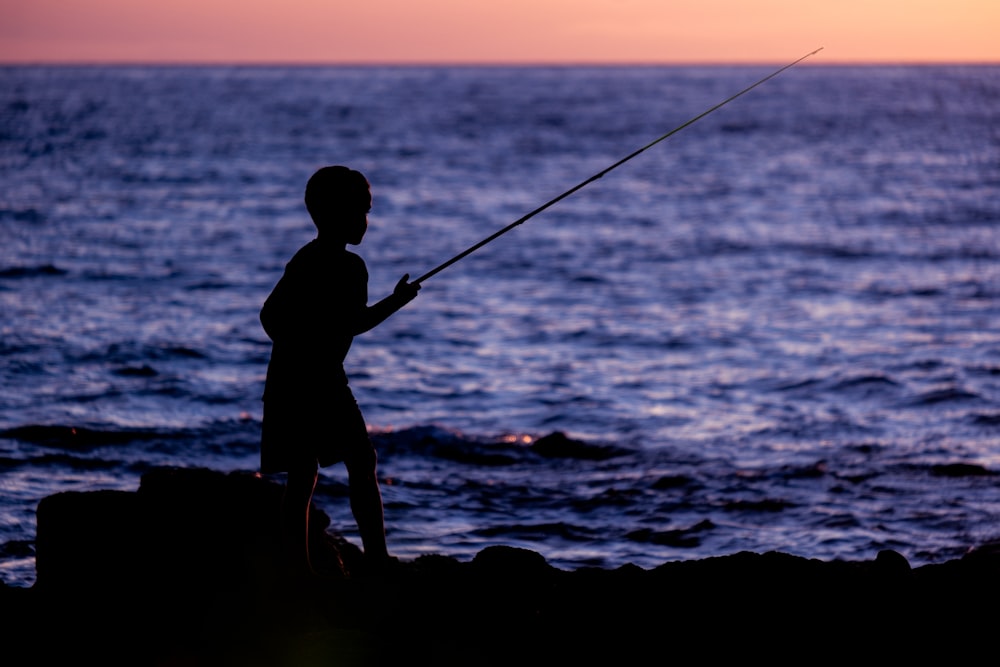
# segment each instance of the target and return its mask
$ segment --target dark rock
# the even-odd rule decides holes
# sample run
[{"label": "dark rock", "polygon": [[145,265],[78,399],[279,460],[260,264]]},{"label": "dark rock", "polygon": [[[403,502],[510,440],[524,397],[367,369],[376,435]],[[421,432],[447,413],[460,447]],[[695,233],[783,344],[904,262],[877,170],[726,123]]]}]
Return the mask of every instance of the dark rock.
[{"label": "dark rock", "polygon": [[18,647],[35,664],[84,663],[143,665],[370,665],[400,663],[447,665],[620,664],[675,661],[684,657],[706,661],[765,659],[769,662],[829,662],[888,659],[954,662],[980,655],[996,626],[995,602],[1000,591],[1000,549],[990,545],[948,563],[912,568],[902,555],[887,549],[868,561],[819,561],[776,552],[750,553],[665,563],[649,571],[638,568],[559,570],[534,551],[504,546],[488,547],[466,564],[444,555],[426,555],[376,573],[364,570],[359,549],[328,531],[329,517],[314,511],[313,559],[330,577],[306,584],[283,579],[277,566],[277,515],[282,488],[253,475],[194,469],[164,469],[147,473],[136,493],[109,491],[58,494],[44,499],[38,506],[37,583],[30,589],[0,588],[0,605],[7,637],[3,649]]},{"label": "dark rock", "polygon": [[476,555],[472,562],[473,566],[482,572],[495,576],[533,576],[549,574],[552,568],[542,556],[536,552],[525,549],[499,545],[485,548]]},{"label": "dark rock", "polygon": [[900,577],[909,576],[912,570],[909,563],[905,557],[893,550],[883,550],[879,551],[873,564],[873,571],[885,577]]},{"label": "dark rock", "polygon": [[557,431],[537,439],[531,446],[532,451],[546,458],[563,458],[598,461],[610,459],[622,455],[625,451],[615,447],[591,444],[570,438],[562,432]]},{"label": "dark rock", "polygon": [[[260,586],[275,571],[278,543],[278,513],[283,487],[248,473],[225,473],[204,469],[158,469],[143,475],[138,492],[108,491],[59,493],[41,500],[37,509],[36,566],[36,587],[56,590],[101,591],[119,588],[154,587],[171,594],[184,590],[228,590]],[[329,516],[314,507],[311,522],[314,556],[318,569],[341,574],[344,560],[358,562],[360,555],[352,544],[328,534]]]}]

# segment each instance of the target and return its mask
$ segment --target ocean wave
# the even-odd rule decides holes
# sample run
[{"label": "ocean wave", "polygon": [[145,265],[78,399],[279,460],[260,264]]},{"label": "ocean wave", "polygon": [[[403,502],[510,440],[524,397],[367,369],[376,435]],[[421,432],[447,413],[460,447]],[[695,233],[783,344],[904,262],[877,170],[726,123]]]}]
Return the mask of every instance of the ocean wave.
[{"label": "ocean wave", "polygon": [[983,401],[983,397],[976,392],[970,391],[957,387],[946,387],[948,388],[937,389],[921,393],[906,404],[917,407],[922,406],[931,406],[946,403],[971,402],[978,402]]},{"label": "ocean wave", "polygon": [[21,266],[9,267],[0,269],[0,279],[12,279],[42,277],[51,277],[67,275],[68,271],[51,264],[42,264],[33,266]]},{"label": "ocean wave", "polygon": [[545,459],[568,459],[586,461],[601,461],[634,453],[630,450],[618,446],[590,443],[569,437],[563,432],[555,431],[537,438],[526,435],[510,437],[485,438],[480,436],[470,436],[457,431],[427,424],[390,432],[373,432],[371,436],[381,454],[389,455],[403,454],[444,459],[463,464],[490,466],[502,466],[522,463],[529,456]]},{"label": "ocean wave", "polygon": [[77,450],[116,444],[121,445],[140,441],[184,436],[182,434],[143,429],[135,430],[122,429],[102,430],[66,425],[36,425],[32,424],[10,428],[0,431],[0,438],[10,439],[47,447],[71,450]]}]

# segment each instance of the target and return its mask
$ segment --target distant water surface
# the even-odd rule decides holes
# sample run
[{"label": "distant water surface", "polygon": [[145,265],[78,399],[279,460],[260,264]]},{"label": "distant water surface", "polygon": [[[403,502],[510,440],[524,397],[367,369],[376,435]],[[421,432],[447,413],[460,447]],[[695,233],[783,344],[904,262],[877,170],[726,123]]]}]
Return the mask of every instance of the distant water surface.
[{"label": "distant water surface", "polygon": [[[640,565],[750,551],[778,550],[818,559],[865,559],[891,547],[917,565],[952,559],[1000,534],[1000,67],[841,67],[799,65],[720,109],[427,281],[416,302],[354,345],[347,368],[378,445],[391,550],[403,558],[438,552],[466,559],[491,543],[533,548],[558,567]],[[358,250],[369,264],[372,300],[381,298],[404,272],[416,277],[770,72],[760,67],[372,67],[338,68],[164,67],[0,67],[0,579],[22,587],[34,582],[35,509],[40,498],[63,490],[135,489],[142,473],[154,466],[205,466],[222,470],[256,470],[263,379],[270,348],[258,320],[259,308],[293,252],[314,235],[301,201],[305,180],[321,164],[344,163],[366,172],[375,190],[370,232]],[[357,540],[341,467],[324,470],[316,501],[349,539]]]}]

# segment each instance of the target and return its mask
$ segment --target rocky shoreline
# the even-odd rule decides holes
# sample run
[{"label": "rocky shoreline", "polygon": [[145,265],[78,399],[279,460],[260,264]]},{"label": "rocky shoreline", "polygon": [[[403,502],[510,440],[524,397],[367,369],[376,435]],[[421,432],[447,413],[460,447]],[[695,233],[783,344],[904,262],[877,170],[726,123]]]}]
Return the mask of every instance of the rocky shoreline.
[{"label": "rocky shoreline", "polygon": [[666,563],[651,570],[637,568],[558,570],[533,551],[507,547],[489,547],[465,564],[445,555],[424,556],[377,573],[366,571],[358,549],[328,531],[329,519],[319,510],[312,522],[314,561],[328,576],[314,582],[287,581],[276,566],[275,532],[281,487],[252,475],[197,469],[159,469],[146,474],[137,492],[106,491],[57,493],[39,503],[36,545],[37,581],[31,588],[0,587],[5,637],[0,655],[19,655],[35,664],[82,663],[148,665],[374,665],[404,662],[433,665],[598,664],[705,662],[733,659],[794,663],[978,657],[992,655],[1000,587],[1000,547],[987,545],[950,562],[913,568],[898,552],[883,551],[864,561],[819,561],[776,552],[735,554],[706,559]]}]

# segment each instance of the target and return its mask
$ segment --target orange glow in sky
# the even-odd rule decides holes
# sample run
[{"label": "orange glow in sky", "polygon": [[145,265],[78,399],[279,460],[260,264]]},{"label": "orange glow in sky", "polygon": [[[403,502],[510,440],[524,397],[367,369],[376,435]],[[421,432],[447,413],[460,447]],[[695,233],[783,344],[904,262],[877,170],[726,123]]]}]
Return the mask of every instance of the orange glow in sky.
[{"label": "orange glow in sky", "polygon": [[823,46],[819,61],[833,63],[1000,62],[1000,0],[505,0],[499,3],[462,0],[172,0],[165,3],[130,0],[0,0],[0,63],[94,62],[101,63],[694,63],[784,62]]}]

